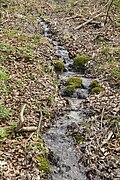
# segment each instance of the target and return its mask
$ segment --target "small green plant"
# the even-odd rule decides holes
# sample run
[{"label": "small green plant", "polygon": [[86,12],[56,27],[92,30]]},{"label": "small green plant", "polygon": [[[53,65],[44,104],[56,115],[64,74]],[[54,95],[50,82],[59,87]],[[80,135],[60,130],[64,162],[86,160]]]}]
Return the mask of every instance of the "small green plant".
[{"label": "small green plant", "polygon": [[106,46],[108,47],[104,47],[101,52],[103,53],[101,54],[107,55],[105,56],[109,55],[110,51],[110,47]]},{"label": "small green plant", "polygon": [[2,80],[7,81],[9,78],[8,74],[3,70],[0,70],[0,80]]},{"label": "small green plant", "polygon": [[17,122],[13,121],[8,124],[11,126],[12,126],[13,130],[16,126],[17,128]]},{"label": "small green plant", "polygon": [[55,71],[60,72],[62,72],[64,69],[64,63],[62,61],[58,60],[56,60],[54,64]]},{"label": "small green plant", "polygon": [[40,13],[40,17],[45,20],[46,16],[44,11],[41,11]]},{"label": "small green plant", "polygon": [[74,137],[76,141],[77,142],[81,144],[83,144],[85,140],[85,137],[83,135],[79,134],[78,135],[74,135]]},{"label": "small green plant", "polygon": [[73,60],[73,66],[76,70],[83,71],[85,70],[85,65],[90,59],[91,58],[87,55],[86,55],[82,54],[84,55],[76,56]]},{"label": "small green plant", "polygon": [[8,136],[9,135],[6,129],[2,128],[0,128],[0,138],[4,138]]},{"label": "small green plant", "polygon": [[52,105],[53,101],[53,97],[52,96],[48,96],[46,100],[47,100],[47,105],[50,107]]},{"label": "small green plant", "polygon": [[6,118],[13,113],[12,112],[10,109],[3,105],[0,105],[0,119],[2,119]]},{"label": "small green plant", "polygon": [[115,69],[113,70],[111,70],[111,76],[117,79],[118,80],[120,80],[120,71]]}]

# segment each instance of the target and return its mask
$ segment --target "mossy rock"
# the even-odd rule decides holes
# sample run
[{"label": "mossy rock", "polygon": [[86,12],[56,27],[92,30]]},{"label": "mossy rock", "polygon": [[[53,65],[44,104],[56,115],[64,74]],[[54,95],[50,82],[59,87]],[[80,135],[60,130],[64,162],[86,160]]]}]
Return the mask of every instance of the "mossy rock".
[{"label": "mossy rock", "polygon": [[73,60],[73,66],[76,70],[83,71],[85,70],[85,65],[90,59],[91,58],[87,55],[79,55],[81,56],[76,56]]},{"label": "mossy rock", "polygon": [[70,96],[74,93],[75,89],[74,85],[69,85],[65,88],[65,92],[64,92],[66,96]]},{"label": "mossy rock", "polygon": [[82,80],[80,78],[76,77],[72,77],[68,78],[68,79],[66,83],[68,86],[76,88],[81,88],[82,86]]},{"label": "mossy rock", "polygon": [[62,61],[58,60],[56,60],[54,64],[55,71],[60,72],[62,72],[63,71],[65,67],[64,68],[64,63]]},{"label": "mossy rock", "polygon": [[94,94],[94,93],[98,94],[104,90],[104,88],[102,87],[95,87],[91,89],[91,93]]}]

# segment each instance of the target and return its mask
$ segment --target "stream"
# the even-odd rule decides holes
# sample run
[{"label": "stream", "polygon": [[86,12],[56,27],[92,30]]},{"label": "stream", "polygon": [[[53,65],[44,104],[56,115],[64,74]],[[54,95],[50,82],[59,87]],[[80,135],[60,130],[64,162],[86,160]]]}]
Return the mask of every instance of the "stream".
[{"label": "stream", "polygon": [[69,53],[66,48],[59,43],[53,36],[50,29],[49,30],[49,26],[40,16],[38,19],[39,24],[43,27],[44,35],[54,47],[55,55],[57,55],[58,59],[63,61],[65,65],[65,72],[59,75],[59,80],[60,88],[59,92],[61,96],[65,96],[64,93],[64,82],[70,77],[74,76],[79,77],[82,79],[82,83],[84,88],[77,88],[75,92],[71,97],[66,97],[66,98],[69,103],[69,104],[64,114],[56,118],[56,119],[53,126],[43,135],[43,138],[45,142],[48,147],[53,153],[55,157],[55,162],[51,167],[52,177],[49,179],[56,180],[87,180],[84,169],[78,165],[79,156],[73,141],[72,137],[68,136],[67,134],[68,130],[68,126],[72,126],[73,123],[77,124],[84,121],[86,117],[81,107],[81,103],[89,96],[89,88],[91,83],[91,79],[87,78],[73,70],[71,65],[74,61],[69,57]]}]

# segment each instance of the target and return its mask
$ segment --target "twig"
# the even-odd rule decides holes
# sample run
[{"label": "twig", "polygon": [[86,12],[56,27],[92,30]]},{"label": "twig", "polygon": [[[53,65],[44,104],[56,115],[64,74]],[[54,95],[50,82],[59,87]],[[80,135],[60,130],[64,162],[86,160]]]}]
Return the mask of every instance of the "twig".
[{"label": "twig", "polygon": [[41,109],[40,112],[40,118],[37,130],[37,138],[38,138],[41,126],[41,123],[43,115]]},{"label": "twig", "polygon": [[104,114],[104,108],[102,109],[101,118],[101,130],[102,132],[102,127]]},{"label": "twig", "polygon": [[21,129],[23,127],[24,117],[25,116],[23,116],[26,105],[27,104],[24,104],[21,109],[19,122],[16,129],[17,130]]},{"label": "twig", "polygon": [[[96,13],[100,13],[98,14],[85,22],[82,24],[76,27],[75,30],[77,30],[81,28],[92,21],[96,18],[98,17],[103,13],[102,10],[104,10],[105,7],[109,4],[111,0],[108,0],[108,1],[103,8],[102,8]],[[93,15],[97,14],[95,13],[97,12],[93,13]]]},{"label": "twig", "polygon": [[98,14],[87,21],[80,25],[75,28],[75,30],[77,30],[81,28],[92,21],[96,18],[100,16],[103,12],[102,12]]},{"label": "twig", "polygon": [[[23,127],[20,129],[16,129],[13,131],[17,132],[33,132],[37,130],[37,127],[33,126],[29,126],[31,127]],[[13,127],[11,126],[6,126],[4,127],[0,127],[3,129],[7,130],[8,132],[12,132],[13,130]]]},{"label": "twig", "polygon": [[111,1],[108,7],[105,20],[104,24],[108,23],[107,22],[107,20],[109,13],[109,12],[114,0],[111,0]]},{"label": "twig", "polygon": [[29,126],[31,127],[22,127],[21,129],[17,130],[14,131],[16,132],[33,132],[37,130],[37,127],[33,126]]}]

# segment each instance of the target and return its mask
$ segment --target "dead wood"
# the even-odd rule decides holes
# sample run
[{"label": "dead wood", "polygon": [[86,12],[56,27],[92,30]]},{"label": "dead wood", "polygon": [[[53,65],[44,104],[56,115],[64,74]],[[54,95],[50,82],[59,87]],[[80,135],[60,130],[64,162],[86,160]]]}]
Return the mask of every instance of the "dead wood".
[{"label": "dead wood", "polygon": [[24,104],[21,109],[19,122],[18,123],[16,129],[17,130],[21,129],[23,126],[24,120],[24,116],[23,115],[25,110],[26,104]]},{"label": "dead wood", "polygon": [[9,132],[9,133],[13,131],[16,132],[33,132],[37,130],[37,127],[33,126],[27,127],[23,127],[20,129],[15,128],[15,129],[11,126],[6,126],[1,128],[4,129],[8,132]]},{"label": "dead wood", "polygon": [[43,115],[41,109],[40,112],[40,118],[37,130],[37,138],[38,138],[41,126],[41,123]]},{"label": "dead wood", "polygon": [[[77,30],[88,24],[94,20],[96,18],[102,15],[103,14],[103,10],[107,7],[105,6],[108,6],[111,1],[112,0],[108,0],[108,1],[104,7],[97,12],[95,12],[93,13],[93,17],[82,24],[81,24],[74,29]],[[100,13],[96,15],[95,16],[96,13]],[[110,7],[111,7],[111,6],[110,5]]]},{"label": "dead wood", "polygon": [[109,16],[109,12],[114,0],[111,0],[111,1],[108,7],[105,20],[104,24],[108,23],[107,22],[107,18],[109,17],[111,21],[111,18]]}]

